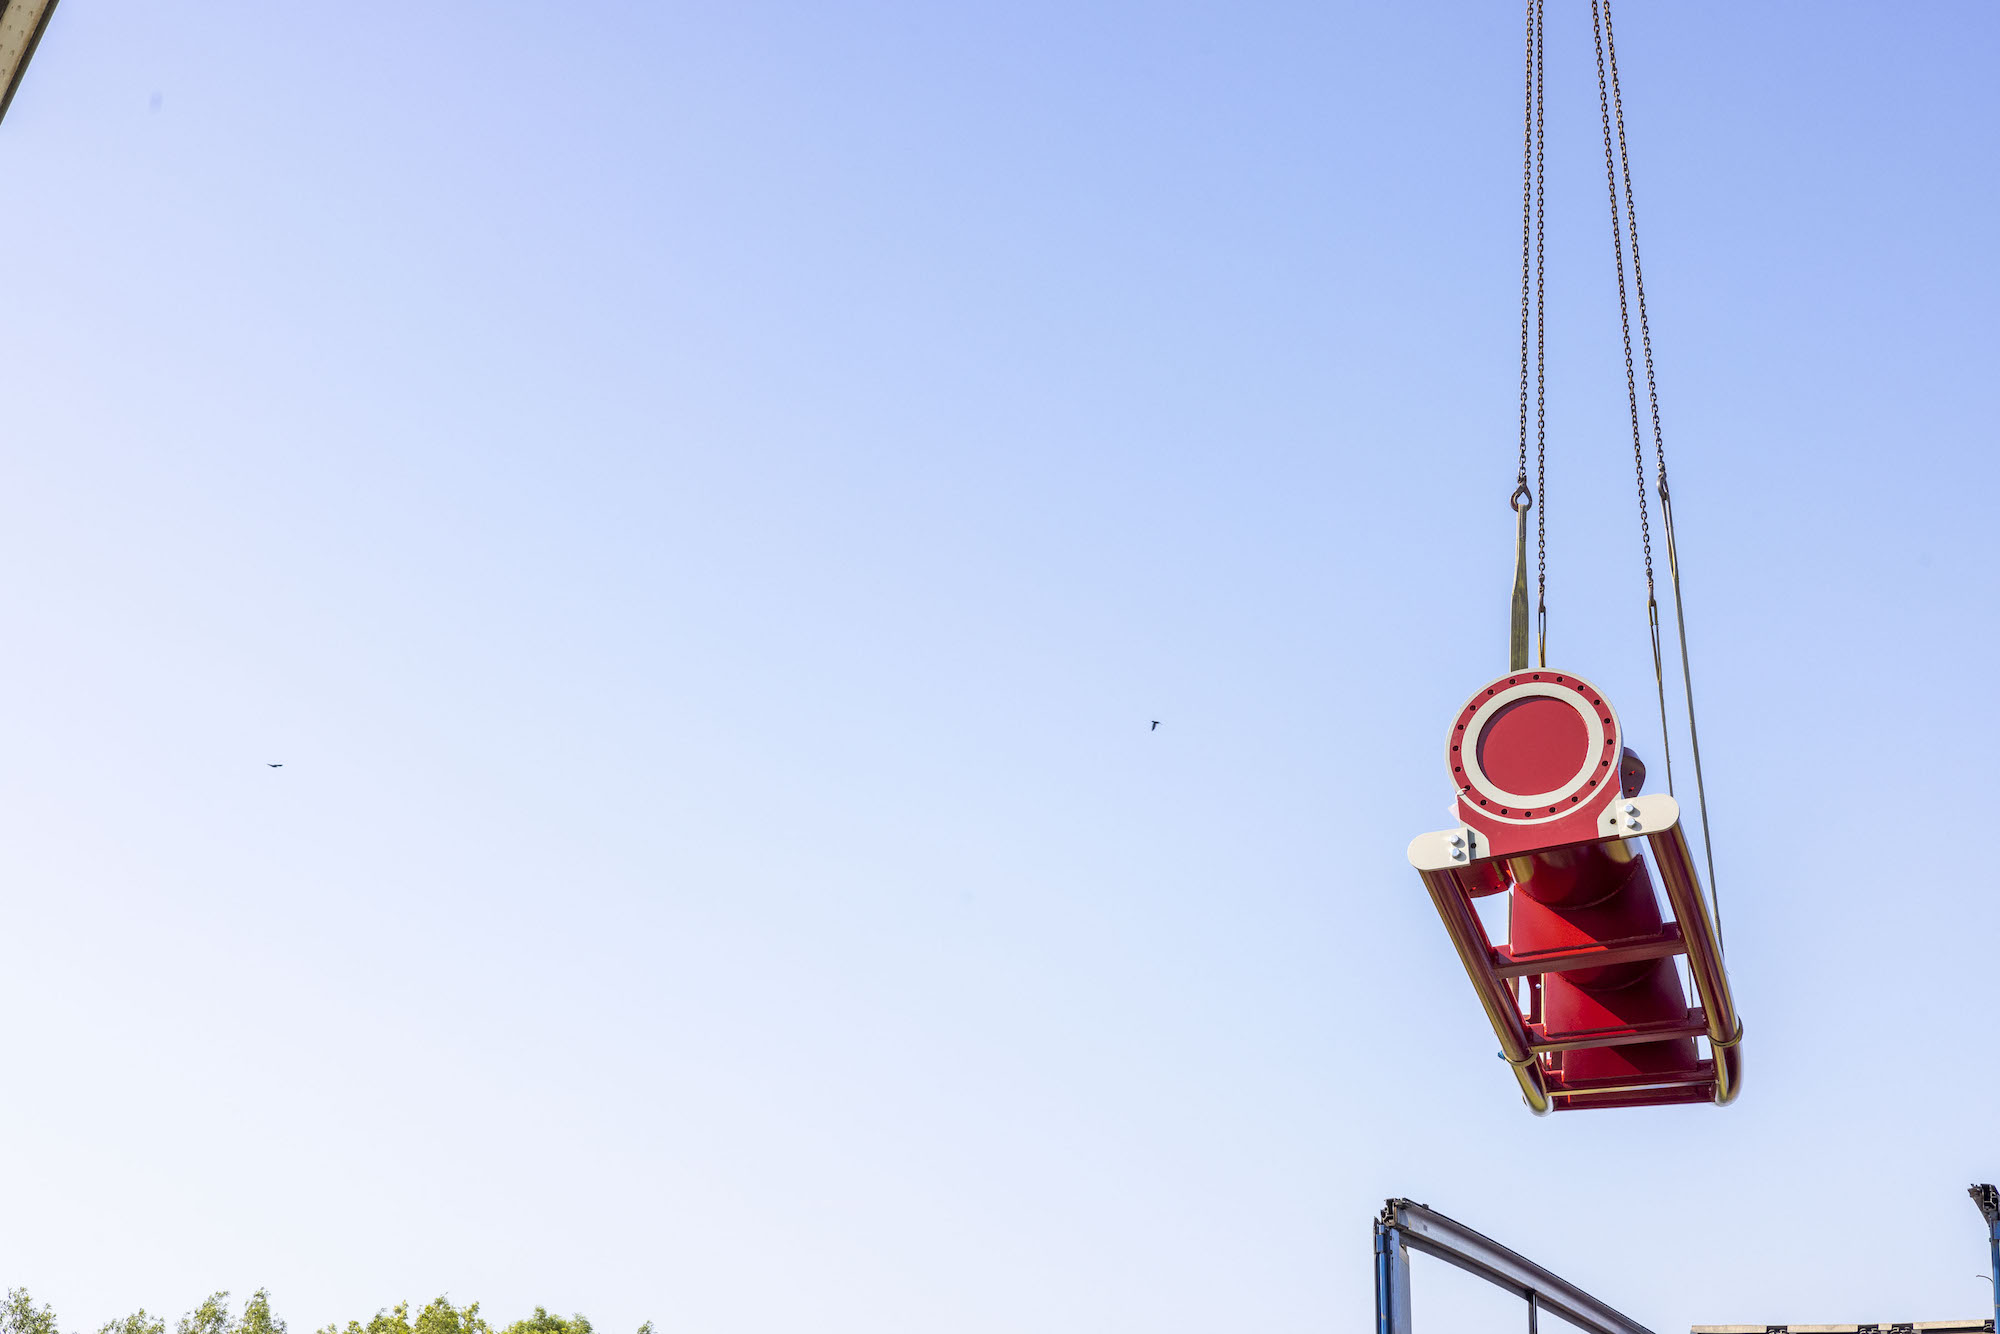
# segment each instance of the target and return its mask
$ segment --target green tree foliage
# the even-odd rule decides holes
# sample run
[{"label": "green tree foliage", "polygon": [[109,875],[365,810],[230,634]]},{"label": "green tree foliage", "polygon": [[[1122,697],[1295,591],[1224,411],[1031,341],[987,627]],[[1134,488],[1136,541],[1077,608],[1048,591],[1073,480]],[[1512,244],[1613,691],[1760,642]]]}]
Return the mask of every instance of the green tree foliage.
[{"label": "green tree foliage", "polygon": [[10,1289],[0,1309],[0,1334],[60,1334],[55,1315],[47,1306],[36,1308],[26,1289]]},{"label": "green tree foliage", "polygon": [[[232,1334],[287,1334],[287,1327],[284,1321],[276,1317],[270,1309],[268,1290],[260,1289],[253,1294],[232,1329]],[[125,1334],[140,1334],[137,1330]]]},{"label": "green tree foliage", "polygon": [[[329,1324],[315,1334],[495,1334],[476,1301],[458,1309],[444,1296],[439,1296],[411,1317],[407,1301],[378,1311],[365,1323],[351,1320],[344,1326]],[[240,1315],[232,1316],[226,1290],[212,1293],[174,1325],[174,1334],[288,1334],[287,1324],[271,1310],[269,1291],[260,1288],[245,1304]],[[11,1289],[0,1304],[0,1334],[63,1334],[50,1307],[36,1307],[26,1289]],[[566,1318],[551,1314],[538,1305],[531,1316],[506,1326],[500,1334],[595,1334],[591,1322],[580,1313]],[[96,1334],[167,1334],[167,1323],[143,1309],[102,1326]],[[639,1327],[637,1334],[656,1334],[650,1319]]]},{"label": "green tree foliage", "polygon": [[593,1334],[592,1324],[585,1316],[578,1314],[567,1319],[549,1314],[543,1307],[537,1306],[532,1316],[507,1326],[501,1334]]},{"label": "green tree foliage", "polygon": [[166,1334],[166,1323],[164,1319],[152,1317],[142,1308],[133,1314],[107,1323],[100,1328],[97,1334]]},{"label": "green tree foliage", "polygon": [[491,1334],[489,1325],[479,1314],[479,1304],[475,1301],[462,1310],[457,1310],[441,1295],[419,1312],[413,1324],[415,1334]]},{"label": "green tree foliage", "polygon": [[[316,1334],[492,1334],[490,1327],[480,1314],[477,1301],[461,1309],[453,1307],[446,1297],[440,1296],[423,1308],[412,1321],[406,1302],[376,1313],[366,1325],[351,1320],[343,1330],[331,1324]],[[262,1334],[245,1330],[239,1334]],[[282,1334],[283,1326],[278,1325],[278,1334]]]},{"label": "green tree foliage", "polygon": [[[231,1334],[232,1321],[229,1313],[226,1290],[210,1294],[194,1311],[183,1316],[176,1326],[176,1334]],[[136,1316],[127,1319],[140,1318]]]}]

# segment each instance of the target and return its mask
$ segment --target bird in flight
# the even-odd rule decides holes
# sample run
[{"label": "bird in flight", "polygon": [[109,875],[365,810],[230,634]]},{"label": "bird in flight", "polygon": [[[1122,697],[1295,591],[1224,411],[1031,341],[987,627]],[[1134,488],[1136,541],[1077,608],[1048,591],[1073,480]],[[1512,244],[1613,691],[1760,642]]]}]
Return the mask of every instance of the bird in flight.
[{"label": "bird in flight", "polygon": [[283,767],[283,765],[279,763],[272,763],[267,766],[276,769],[274,768]]},{"label": "bird in flight", "polygon": [[1160,720],[1152,720],[1150,730],[1156,730],[1160,724]]}]

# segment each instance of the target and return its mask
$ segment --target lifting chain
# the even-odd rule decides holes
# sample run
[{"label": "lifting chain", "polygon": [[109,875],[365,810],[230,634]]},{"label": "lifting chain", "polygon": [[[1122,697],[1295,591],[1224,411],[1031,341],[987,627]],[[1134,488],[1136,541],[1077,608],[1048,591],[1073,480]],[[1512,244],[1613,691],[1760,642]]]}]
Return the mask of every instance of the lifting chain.
[{"label": "lifting chain", "polygon": [[[1518,483],[1509,501],[1517,516],[1518,562],[1514,626],[1510,650],[1510,667],[1526,667],[1525,548],[1525,508],[1534,508],[1537,518],[1537,587],[1535,616],[1538,666],[1546,668],[1546,508],[1545,315],[1543,20],[1544,0],[1527,0],[1525,26],[1523,197]],[[1536,438],[1535,481],[1531,496],[1528,478],[1529,355],[1531,322],[1533,330]]]},{"label": "lifting chain", "polygon": [[[1656,492],[1673,601],[1710,896],[1721,942],[1721,919],[1710,837],[1673,515],[1639,243],[1639,236],[1610,0],[1591,0],[1610,221],[1613,241],[1647,599],[1647,613],[1669,793],[1675,789],[1642,423],[1637,389],[1637,367],[1643,362],[1654,450]],[[1546,669],[1546,430],[1544,0],[1526,0],[1525,27],[1520,385],[1517,478],[1509,503],[1516,518],[1516,567],[1509,650],[1510,670],[1528,666],[1529,615],[1526,585],[1526,510],[1535,510],[1537,557],[1534,635],[1538,665]],[[1535,470],[1531,491],[1528,466],[1531,334],[1533,351]],[[1634,358],[1632,305],[1637,304],[1640,356]],[[1626,282],[1626,249],[1630,244],[1631,286]]]},{"label": "lifting chain", "polygon": [[[1632,294],[1636,299],[1656,465],[1656,485],[1675,613],[1710,897],[1715,913],[1718,944],[1722,944],[1722,924],[1709,828],[1671,501],[1639,244],[1639,236],[1612,20],[1611,0],[1591,0],[1610,208],[1616,263],[1648,601],[1648,614],[1669,791],[1673,792],[1673,772],[1665,696],[1663,660],[1647,501],[1643,446],[1623,257],[1629,235],[1632,271]],[[1624,226],[1621,230],[1619,187],[1622,178]],[[1613,144],[1614,118],[1616,134],[1615,164]]]}]

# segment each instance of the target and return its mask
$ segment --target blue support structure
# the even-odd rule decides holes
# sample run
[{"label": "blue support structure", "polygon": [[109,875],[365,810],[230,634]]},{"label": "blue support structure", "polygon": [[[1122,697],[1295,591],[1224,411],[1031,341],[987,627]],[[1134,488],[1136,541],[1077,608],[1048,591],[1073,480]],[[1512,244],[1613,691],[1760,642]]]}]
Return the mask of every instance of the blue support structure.
[{"label": "blue support structure", "polygon": [[1412,1334],[1410,1294],[1410,1271],[1407,1251],[1403,1248],[1401,1229],[1379,1218],[1374,1225],[1375,1281],[1377,1334]]},{"label": "blue support structure", "polygon": [[2000,1331],[2000,1190],[1992,1184],[1974,1184],[1968,1188],[1968,1193],[1979,1209],[1988,1227],[1990,1258],[1992,1268],[1995,1328]]}]

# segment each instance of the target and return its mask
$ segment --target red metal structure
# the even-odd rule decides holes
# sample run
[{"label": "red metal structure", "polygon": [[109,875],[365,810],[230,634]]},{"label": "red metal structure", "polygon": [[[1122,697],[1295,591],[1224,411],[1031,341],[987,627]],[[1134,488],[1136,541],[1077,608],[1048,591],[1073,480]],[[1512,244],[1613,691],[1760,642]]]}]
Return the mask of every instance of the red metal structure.
[{"label": "red metal structure", "polygon": [[[1450,934],[1530,1107],[1537,1111],[1733,1100],[1740,1086],[1740,1022],[1735,1014],[1715,927],[1671,795],[1639,795],[1645,768],[1625,747],[1616,713],[1600,691],[1574,674],[1524,668],[1510,672],[1474,694],[1457,715],[1447,744],[1459,826],[1415,839],[1408,850]],[[1508,894],[1508,939],[1495,945],[1482,924],[1474,899]],[[1683,955],[1699,1005],[1691,1005],[1674,958]],[[1656,872],[1672,917],[1667,919],[1653,881]]]},{"label": "red metal structure", "polygon": [[[1589,681],[1547,667],[1546,366],[1544,255],[1544,0],[1525,0],[1525,39],[1519,429],[1514,492],[1515,558],[1507,673],[1475,693],[1455,718],[1448,742],[1456,827],[1418,837],[1408,850],[1455,945],[1528,1104],[1535,1111],[1732,1101],[1741,1086],[1741,1029],[1730,994],[1712,898],[1703,894],[1675,799],[1671,750],[1665,754],[1669,794],[1641,795],[1646,769],[1628,749],[1615,711]],[[1685,704],[1686,732],[1711,884],[1714,880],[1682,587],[1610,0],[1591,0],[1599,105],[1631,428],[1648,630],[1660,702],[1662,747],[1672,744],[1651,505],[1657,502]],[[1479,900],[1505,895],[1506,939],[1496,945],[1483,923]],[[1649,486],[1638,367],[1651,420],[1653,478]],[[1535,511],[1535,598],[1529,596],[1529,510]]]}]

